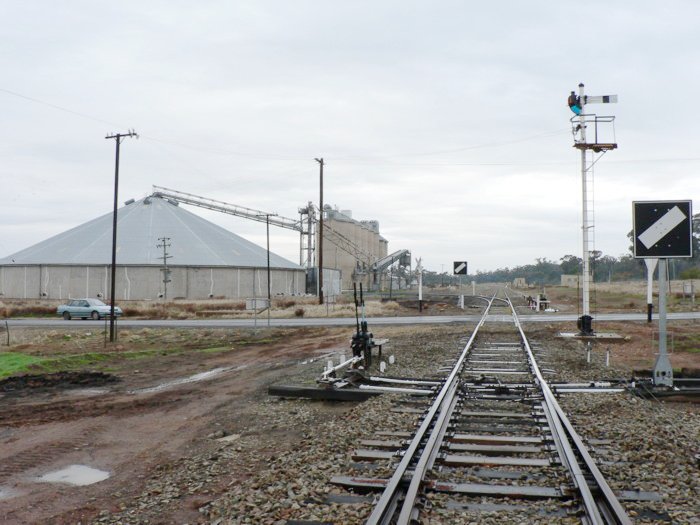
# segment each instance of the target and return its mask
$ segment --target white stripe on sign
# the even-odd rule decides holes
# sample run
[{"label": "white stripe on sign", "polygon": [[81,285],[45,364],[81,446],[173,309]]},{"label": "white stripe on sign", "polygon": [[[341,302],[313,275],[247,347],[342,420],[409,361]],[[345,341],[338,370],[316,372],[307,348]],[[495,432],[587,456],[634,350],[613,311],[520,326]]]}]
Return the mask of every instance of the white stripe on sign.
[{"label": "white stripe on sign", "polygon": [[617,103],[618,99],[617,95],[606,95],[602,96],[585,96],[585,104],[596,103]]},{"label": "white stripe on sign", "polygon": [[686,215],[682,212],[678,206],[675,206],[665,214],[638,237],[639,241],[648,249],[655,244],[686,219]]},{"label": "white stripe on sign", "polygon": [[462,271],[466,268],[466,263],[462,262],[462,263],[455,267],[454,272],[457,273],[458,273]]}]

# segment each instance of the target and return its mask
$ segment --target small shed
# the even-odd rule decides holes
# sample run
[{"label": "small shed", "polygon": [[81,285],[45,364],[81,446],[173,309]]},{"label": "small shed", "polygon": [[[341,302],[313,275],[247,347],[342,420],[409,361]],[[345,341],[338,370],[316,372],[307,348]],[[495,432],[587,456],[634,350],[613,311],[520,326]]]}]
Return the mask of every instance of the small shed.
[{"label": "small shed", "polygon": [[528,286],[526,279],[523,277],[518,277],[513,280],[513,284],[512,284],[514,288],[527,288]]}]

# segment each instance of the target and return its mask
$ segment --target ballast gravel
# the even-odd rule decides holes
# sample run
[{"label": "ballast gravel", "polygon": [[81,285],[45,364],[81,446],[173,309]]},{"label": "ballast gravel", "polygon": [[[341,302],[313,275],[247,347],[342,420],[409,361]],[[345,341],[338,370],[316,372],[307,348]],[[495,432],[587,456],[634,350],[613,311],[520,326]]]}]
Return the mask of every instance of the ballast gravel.
[{"label": "ballast gravel", "polygon": [[[401,396],[388,393],[361,403],[338,403],[269,397],[261,392],[236,426],[223,424],[222,431],[201,437],[210,445],[205,453],[192,454],[153,472],[142,494],[117,509],[104,509],[95,523],[144,524],[169,523],[170,505],[185,506],[191,510],[187,523],[209,523],[215,525],[261,524],[284,525],[293,520],[341,525],[363,524],[373,508],[368,498],[356,494],[352,503],[329,503],[329,496],[352,496],[349,492],[330,483],[332,476],[386,477],[392,472],[381,463],[372,471],[355,466],[350,456],[363,439],[372,439],[379,430],[410,432],[418,422],[418,416],[392,411]],[[559,398],[583,439],[596,444],[589,449],[614,490],[636,490],[657,493],[660,501],[622,502],[635,523],[700,524],[700,471],[697,456],[700,452],[700,413],[696,405],[641,399],[627,392],[614,394],[566,394]],[[382,336],[392,339],[383,356],[395,355],[396,361],[385,373],[395,376],[431,377],[461,350],[473,325],[441,325],[414,330],[384,327]],[[629,377],[630,370],[605,366],[605,353],[597,350],[588,364],[586,348],[580,343],[553,338],[555,331],[540,327],[531,337],[555,372],[552,381],[585,381]],[[423,513],[421,523],[428,525],[538,523],[581,523],[577,516],[542,515],[530,502],[521,503],[527,509],[520,512],[480,512],[443,509],[446,502],[489,504],[489,498],[463,498],[442,494],[431,496],[435,510]],[[312,385],[324,365],[320,362],[297,366],[283,382]],[[555,514],[560,506],[557,501],[543,505]]]}]

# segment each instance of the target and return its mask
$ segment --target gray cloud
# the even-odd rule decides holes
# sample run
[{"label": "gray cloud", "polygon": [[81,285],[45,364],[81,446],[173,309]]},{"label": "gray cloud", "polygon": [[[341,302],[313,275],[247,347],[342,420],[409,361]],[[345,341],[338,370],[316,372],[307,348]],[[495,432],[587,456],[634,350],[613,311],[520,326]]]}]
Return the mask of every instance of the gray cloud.
[{"label": "gray cloud", "polygon": [[[354,211],[354,217],[378,220],[392,248],[410,248],[431,270],[459,259],[469,259],[471,270],[526,264],[541,256],[552,258],[579,251],[580,181],[577,150],[573,150],[565,98],[583,80],[590,94],[620,94],[619,105],[590,107],[602,114],[615,113],[619,149],[606,155],[596,166],[596,248],[617,256],[626,250],[632,200],[693,198],[698,194],[695,113],[700,42],[696,27],[700,7],[693,1],[664,2],[586,2],[585,18],[577,5],[566,3],[363,2],[335,3],[315,1],[161,2],[5,4],[1,66],[6,90],[51,104],[43,104],[0,91],[4,123],[0,143],[0,255],[6,255],[110,210],[115,145],[103,136],[133,126],[144,138],[123,143],[120,201],[145,195],[156,184],[295,217],[298,206],[317,199],[317,156],[326,158],[326,201]],[[265,236],[259,224],[194,211],[260,243]],[[296,261],[298,241],[284,232],[273,233],[281,255]]]}]

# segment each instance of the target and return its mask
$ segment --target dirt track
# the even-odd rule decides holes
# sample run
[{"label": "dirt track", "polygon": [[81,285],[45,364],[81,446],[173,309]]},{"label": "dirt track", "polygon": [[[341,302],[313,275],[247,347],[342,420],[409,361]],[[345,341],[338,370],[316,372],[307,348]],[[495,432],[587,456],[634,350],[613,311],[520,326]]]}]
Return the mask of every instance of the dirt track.
[{"label": "dirt track", "polygon": [[[347,341],[347,331],[316,330],[300,343],[291,339],[281,343],[257,345],[245,350],[210,354],[181,354],[145,362],[127,361],[118,372],[119,382],[106,382],[102,379],[72,389],[64,382],[54,386],[34,385],[30,396],[26,388],[0,394],[3,409],[0,413],[0,519],[4,523],[72,523],[93,521],[105,508],[115,510],[141,492],[146,478],[158,467],[183,456],[197,454],[216,447],[212,434],[236,431],[248,423],[251,402],[264,395],[265,385],[279,378],[289,366],[333,351]],[[85,465],[111,473],[109,480],[87,486],[77,487],[69,485],[37,482],[37,477],[73,464]],[[197,520],[197,504],[172,506],[172,516],[164,517],[162,523]],[[201,381],[163,386],[167,382],[214,370],[214,375]]]}]

